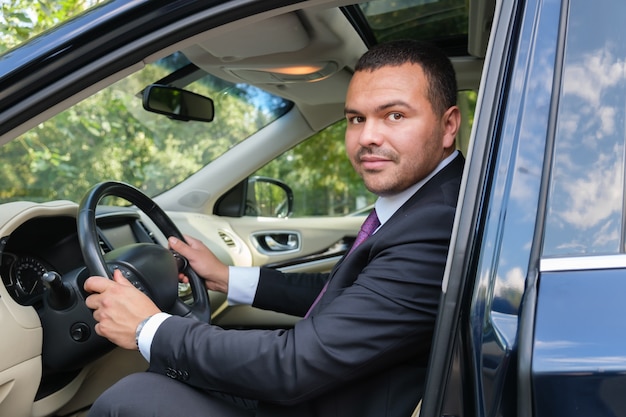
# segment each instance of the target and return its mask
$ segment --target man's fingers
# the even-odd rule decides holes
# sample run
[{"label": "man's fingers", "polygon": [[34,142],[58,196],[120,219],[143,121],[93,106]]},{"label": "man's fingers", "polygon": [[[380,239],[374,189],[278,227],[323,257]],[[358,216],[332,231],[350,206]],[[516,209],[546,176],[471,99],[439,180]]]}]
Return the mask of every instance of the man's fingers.
[{"label": "man's fingers", "polygon": [[112,285],[114,284],[107,278],[99,276],[92,276],[87,279],[84,284],[84,288],[86,292],[93,293],[102,293]]},{"label": "man's fingers", "polygon": [[122,285],[133,285],[123,275],[119,269],[115,269],[113,273],[113,281],[107,278],[99,276],[92,276],[87,279],[84,284],[84,288],[86,292],[93,293],[101,293],[105,291],[110,288],[115,283]]},{"label": "man's fingers", "polygon": [[119,269],[114,269],[113,274],[113,281],[121,285],[132,285],[129,280],[125,277]]},{"label": "man's fingers", "polygon": [[168,243],[171,249],[172,249],[182,254],[185,250],[187,245],[183,242],[177,238],[173,237],[169,237],[168,239]]},{"label": "man's fingers", "polygon": [[190,236],[185,235],[185,238],[187,243],[189,247],[198,249],[199,248],[205,245],[199,240]]},{"label": "man's fingers", "polygon": [[191,240],[188,244],[181,240],[177,238],[173,237],[168,237],[168,243],[170,248],[189,260],[189,259],[194,257],[194,253],[195,249]]},{"label": "man's fingers", "polygon": [[180,253],[187,252],[187,253],[193,249],[199,249],[203,247],[203,243],[199,240],[187,235],[184,235],[185,241],[184,241],[172,236],[168,238],[168,242],[170,246],[170,248],[175,250]]}]

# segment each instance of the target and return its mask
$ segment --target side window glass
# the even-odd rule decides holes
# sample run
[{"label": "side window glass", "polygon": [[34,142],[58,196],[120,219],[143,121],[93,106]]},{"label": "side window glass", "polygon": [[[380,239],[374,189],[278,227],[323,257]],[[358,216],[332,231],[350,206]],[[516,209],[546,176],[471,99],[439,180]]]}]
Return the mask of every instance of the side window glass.
[{"label": "side window glass", "polygon": [[464,90],[459,92],[457,99],[457,104],[461,113],[461,125],[456,140],[457,148],[461,151],[464,156],[467,156],[472,128],[477,97],[477,91],[471,90]]},{"label": "side window glass", "polygon": [[[623,72],[626,61],[626,43],[618,41],[622,38],[622,18],[626,13],[626,3],[615,1],[611,2],[611,7],[597,7],[594,3],[583,0],[572,0],[570,4],[567,39],[565,47],[563,75],[559,103],[556,135],[550,191],[545,225],[544,256],[552,256],[619,253],[623,231],[624,179],[624,140],[626,136],[625,114],[626,110],[626,79]],[[601,25],[588,25],[591,21],[604,23]]]},{"label": "side window glass", "polygon": [[354,170],[346,155],[344,142],[345,120],[340,120],[285,153],[255,173],[254,176],[277,178],[289,185],[292,189],[294,194],[294,209],[291,217],[320,216],[337,216],[348,215],[365,209],[375,202],[376,197],[365,188],[361,179]]}]

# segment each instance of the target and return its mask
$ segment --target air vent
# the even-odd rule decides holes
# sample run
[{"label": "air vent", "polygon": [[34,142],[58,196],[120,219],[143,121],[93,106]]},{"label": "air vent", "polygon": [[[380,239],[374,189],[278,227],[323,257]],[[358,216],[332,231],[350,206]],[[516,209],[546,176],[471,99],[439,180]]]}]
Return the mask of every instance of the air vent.
[{"label": "air vent", "polygon": [[234,248],[236,247],[236,243],[233,238],[226,233],[222,231],[218,231],[218,233],[220,237],[229,248]]},{"label": "air vent", "polygon": [[106,241],[101,237],[99,237],[99,244],[101,251],[102,254],[105,254],[111,251],[112,249]]},{"label": "air vent", "polygon": [[154,234],[142,221],[138,220],[137,222],[149,237],[152,241],[153,243],[158,244],[159,244]]}]

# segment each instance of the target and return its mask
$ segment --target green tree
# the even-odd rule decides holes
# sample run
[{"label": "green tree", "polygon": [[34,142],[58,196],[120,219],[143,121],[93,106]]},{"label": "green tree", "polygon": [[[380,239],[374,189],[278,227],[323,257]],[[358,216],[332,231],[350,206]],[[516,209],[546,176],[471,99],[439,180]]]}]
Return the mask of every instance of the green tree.
[{"label": "green tree", "polygon": [[0,54],[11,48],[66,20],[103,1],[104,0],[40,0],[36,1],[28,0],[1,0],[0,5]]},{"label": "green tree", "polygon": [[[0,158],[0,174],[6,178],[0,190],[0,199],[7,201],[26,197],[37,200],[64,199],[79,201],[90,186],[103,180],[117,180],[127,182],[152,196],[177,184],[240,141],[251,135],[280,114],[283,101],[276,102],[278,107],[266,113],[247,100],[247,94],[259,94],[249,87],[210,82],[215,77],[207,77],[209,82],[194,82],[195,89],[216,98],[216,116],[212,123],[174,121],[164,116],[147,112],[142,108],[140,93],[147,86],[174,70],[169,65],[176,55],[153,64],[86,99],[2,147]],[[223,90],[214,91],[216,85]]]}]

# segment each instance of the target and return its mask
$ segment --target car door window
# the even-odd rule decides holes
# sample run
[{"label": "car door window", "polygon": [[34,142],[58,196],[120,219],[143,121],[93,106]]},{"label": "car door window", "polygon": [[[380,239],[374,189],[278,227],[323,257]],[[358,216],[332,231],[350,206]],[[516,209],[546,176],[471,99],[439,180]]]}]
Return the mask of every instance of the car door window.
[{"label": "car door window", "polygon": [[374,202],[376,197],[365,188],[361,180],[352,167],[345,153],[344,135],[346,120],[340,120],[277,158],[258,171],[254,175],[277,178],[288,184],[294,192],[294,209],[292,217],[313,216],[333,216],[346,215],[363,209]]},{"label": "car door window", "polygon": [[565,46],[564,67],[560,94],[550,193],[547,210],[543,256],[552,256],[619,253],[622,249],[624,238],[624,139],[626,135],[626,78],[623,73],[626,62],[626,45],[623,41],[622,17],[626,14],[626,3],[613,1],[611,7],[595,7],[593,2],[571,1],[568,26],[572,28],[586,27],[590,21],[604,22],[590,30],[569,30]]}]

